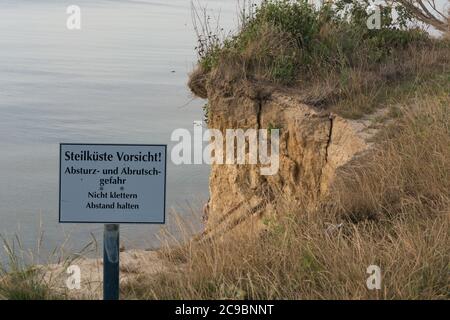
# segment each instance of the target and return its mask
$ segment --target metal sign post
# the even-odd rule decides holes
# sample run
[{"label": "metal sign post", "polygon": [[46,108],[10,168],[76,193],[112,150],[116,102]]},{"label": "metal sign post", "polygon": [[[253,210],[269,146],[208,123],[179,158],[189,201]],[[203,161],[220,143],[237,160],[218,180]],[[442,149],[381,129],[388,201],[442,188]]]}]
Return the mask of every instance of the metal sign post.
[{"label": "metal sign post", "polygon": [[120,237],[119,226],[118,224],[105,224],[104,231],[104,237],[103,268],[104,269],[103,276],[103,292],[104,300],[119,300],[119,263],[120,259],[119,240]]},{"label": "metal sign post", "polygon": [[165,224],[166,188],[167,145],[119,144],[90,144],[60,143],[60,150],[59,223],[104,223],[103,278],[104,300],[119,300],[119,224],[129,223],[134,224]]}]

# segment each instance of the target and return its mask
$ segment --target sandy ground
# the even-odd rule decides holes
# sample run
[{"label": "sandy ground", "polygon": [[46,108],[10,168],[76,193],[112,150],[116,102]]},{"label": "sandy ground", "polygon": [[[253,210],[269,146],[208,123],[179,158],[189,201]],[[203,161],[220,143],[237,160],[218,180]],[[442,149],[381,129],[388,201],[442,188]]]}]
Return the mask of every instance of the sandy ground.
[{"label": "sandy ground", "polygon": [[[67,294],[69,299],[102,299],[103,269],[103,264],[102,259],[91,259],[81,258],[70,264],[80,267],[81,277],[80,289],[68,289],[67,282],[71,275],[67,272],[68,264],[56,264],[45,266],[45,281],[58,292]],[[132,250],[120,253],[120,283],[122,285],[134,279],[139,276],[150,276],[157,273],[165,271],[167,267],[156,251]]]}]

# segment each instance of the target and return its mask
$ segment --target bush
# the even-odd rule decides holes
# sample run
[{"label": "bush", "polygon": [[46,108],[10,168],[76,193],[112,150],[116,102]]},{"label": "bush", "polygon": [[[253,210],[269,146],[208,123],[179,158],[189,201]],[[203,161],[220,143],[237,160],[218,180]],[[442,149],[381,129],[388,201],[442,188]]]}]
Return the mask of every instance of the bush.
[{"label": "bush", "polygon": [[[287,0],[270,0],[264,2],[246,17],[239,33],[233,37],[226,38],[221,44],[217,36],[213,36],[214,41],[207,47],[203,46],[199,53],[200,63],[205,71],[210,71],[224,63],[230,57],[241,59],[248,75],[259,76],[275,82],[291,83],[299,76],[315,75],[321,70],[329,68],[345,68],[373,64],[381,61],[390,55],[394,50],[405,47],[412,43],[426,42],[428,38],[424,32],[417,30],[407,30],[404,23],[393,23],[390,7],[383,10],[383,28],[378,30],[369,30],[365,24],[369,16],[368,3],[355,1],[341,1],[334,5],[326,4],[317,9],[304,0],[291,1]],[[260,51],[250,50],[252,55],[248,54],[249,48],[260,47]],[[281,35],[281,39],[290,39],[294,41],[276,41]],[[261,46],[261,41],[267,41],[267,46]],[[261,73],[261,67],[267,71]]]},{"label": "bush", "polygon": [[268,87],[286,86],[295,87],[299,98],[306,104],[330,110],[346,118],[359,118],[389,104],[389,100],[407,91],[414,92],[423,84],[448,73],[450,63],[449,44],[447,40],[432,39],[423,30],[406,27],[411,18],[397,6],[396,10],[401,16],[395,23],[392,18],[392,8],[386,7],[382,10],[383,24],[381,29],[370,30],[366,25],[370,14],[366,0],[342,0],[316,8],[304,1],[268,0],[248,11],[237,34],[222,39],[216,36],[198,38],[204,40],[199,53],[199,66],[191,76],[189,86],[196,95],[207,99],[206,83],[211,88],[228,96],[238,94],[250,83]]}]

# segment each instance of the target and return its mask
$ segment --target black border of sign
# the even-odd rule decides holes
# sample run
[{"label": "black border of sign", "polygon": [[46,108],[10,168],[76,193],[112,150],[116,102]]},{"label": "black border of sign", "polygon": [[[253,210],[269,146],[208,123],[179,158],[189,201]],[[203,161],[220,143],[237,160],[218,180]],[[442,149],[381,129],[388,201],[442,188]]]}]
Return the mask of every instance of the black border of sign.
[{"label": "black border of sign", "polygon": [[[59,220],[58,218],[59,223],[70,223],[93,224],[149,224],[162,225],[166,223],[166,200],[167,178],[167,144],[122,144],[100,143],[60,143],[59,154]],[[98,222],[94,221],[61,221],[61,164],[61,155],[63,145],[75,145],[98,146],[149,146],[164,147],[165,149],[164,179],[164,209],[163,222],[116,222],[102,221]]]}]

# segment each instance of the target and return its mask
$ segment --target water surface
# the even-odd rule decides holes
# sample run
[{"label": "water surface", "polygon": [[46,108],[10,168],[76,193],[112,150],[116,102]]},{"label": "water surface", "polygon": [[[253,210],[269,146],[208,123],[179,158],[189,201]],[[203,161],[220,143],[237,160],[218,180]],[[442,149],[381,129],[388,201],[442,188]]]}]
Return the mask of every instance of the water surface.
[{"label": "water surface", "polygon": [[[170,152],[170,134],[176,128],[193,128],[193,121],[202,119],[202,100],[193,100],[186,86],[188,72],[192,70],[196,57],[194,49],[196,41],[191,18],[191,5],[189,0],[152,1],[100,0],[53,1],[47,0],[1,0],[0,5],[0,233],[10,235],[18,233],[27,249],[36,244],[40,231],[44,231],[44,251],[65,244],[68,250],[81,248],[89,239],[91,233],[100,240],[102,225],[58,225],[58,155],[60,142],[95,143],[168,143]],[[187,219],[200,229],[200,207],[209,195],[207,186],[209,170],[207,166],[174,166],[169,161],[167,186],[168,190],[167,207],[174,209],[186,217],[190,210],[195,213]],[[161,226],[122,226],[122,238],[126,247],[146,247],[158,245],[155,237]],[[216,16],[220,12],[222,24],[231,28],[235,23],[236,1],[204,1]],[[75,31],[66,29],[66,7],[73,4],[81,7],[82,29]],[[169,228],[173,230],[174,216],[169,209],[167,222]]]}]

